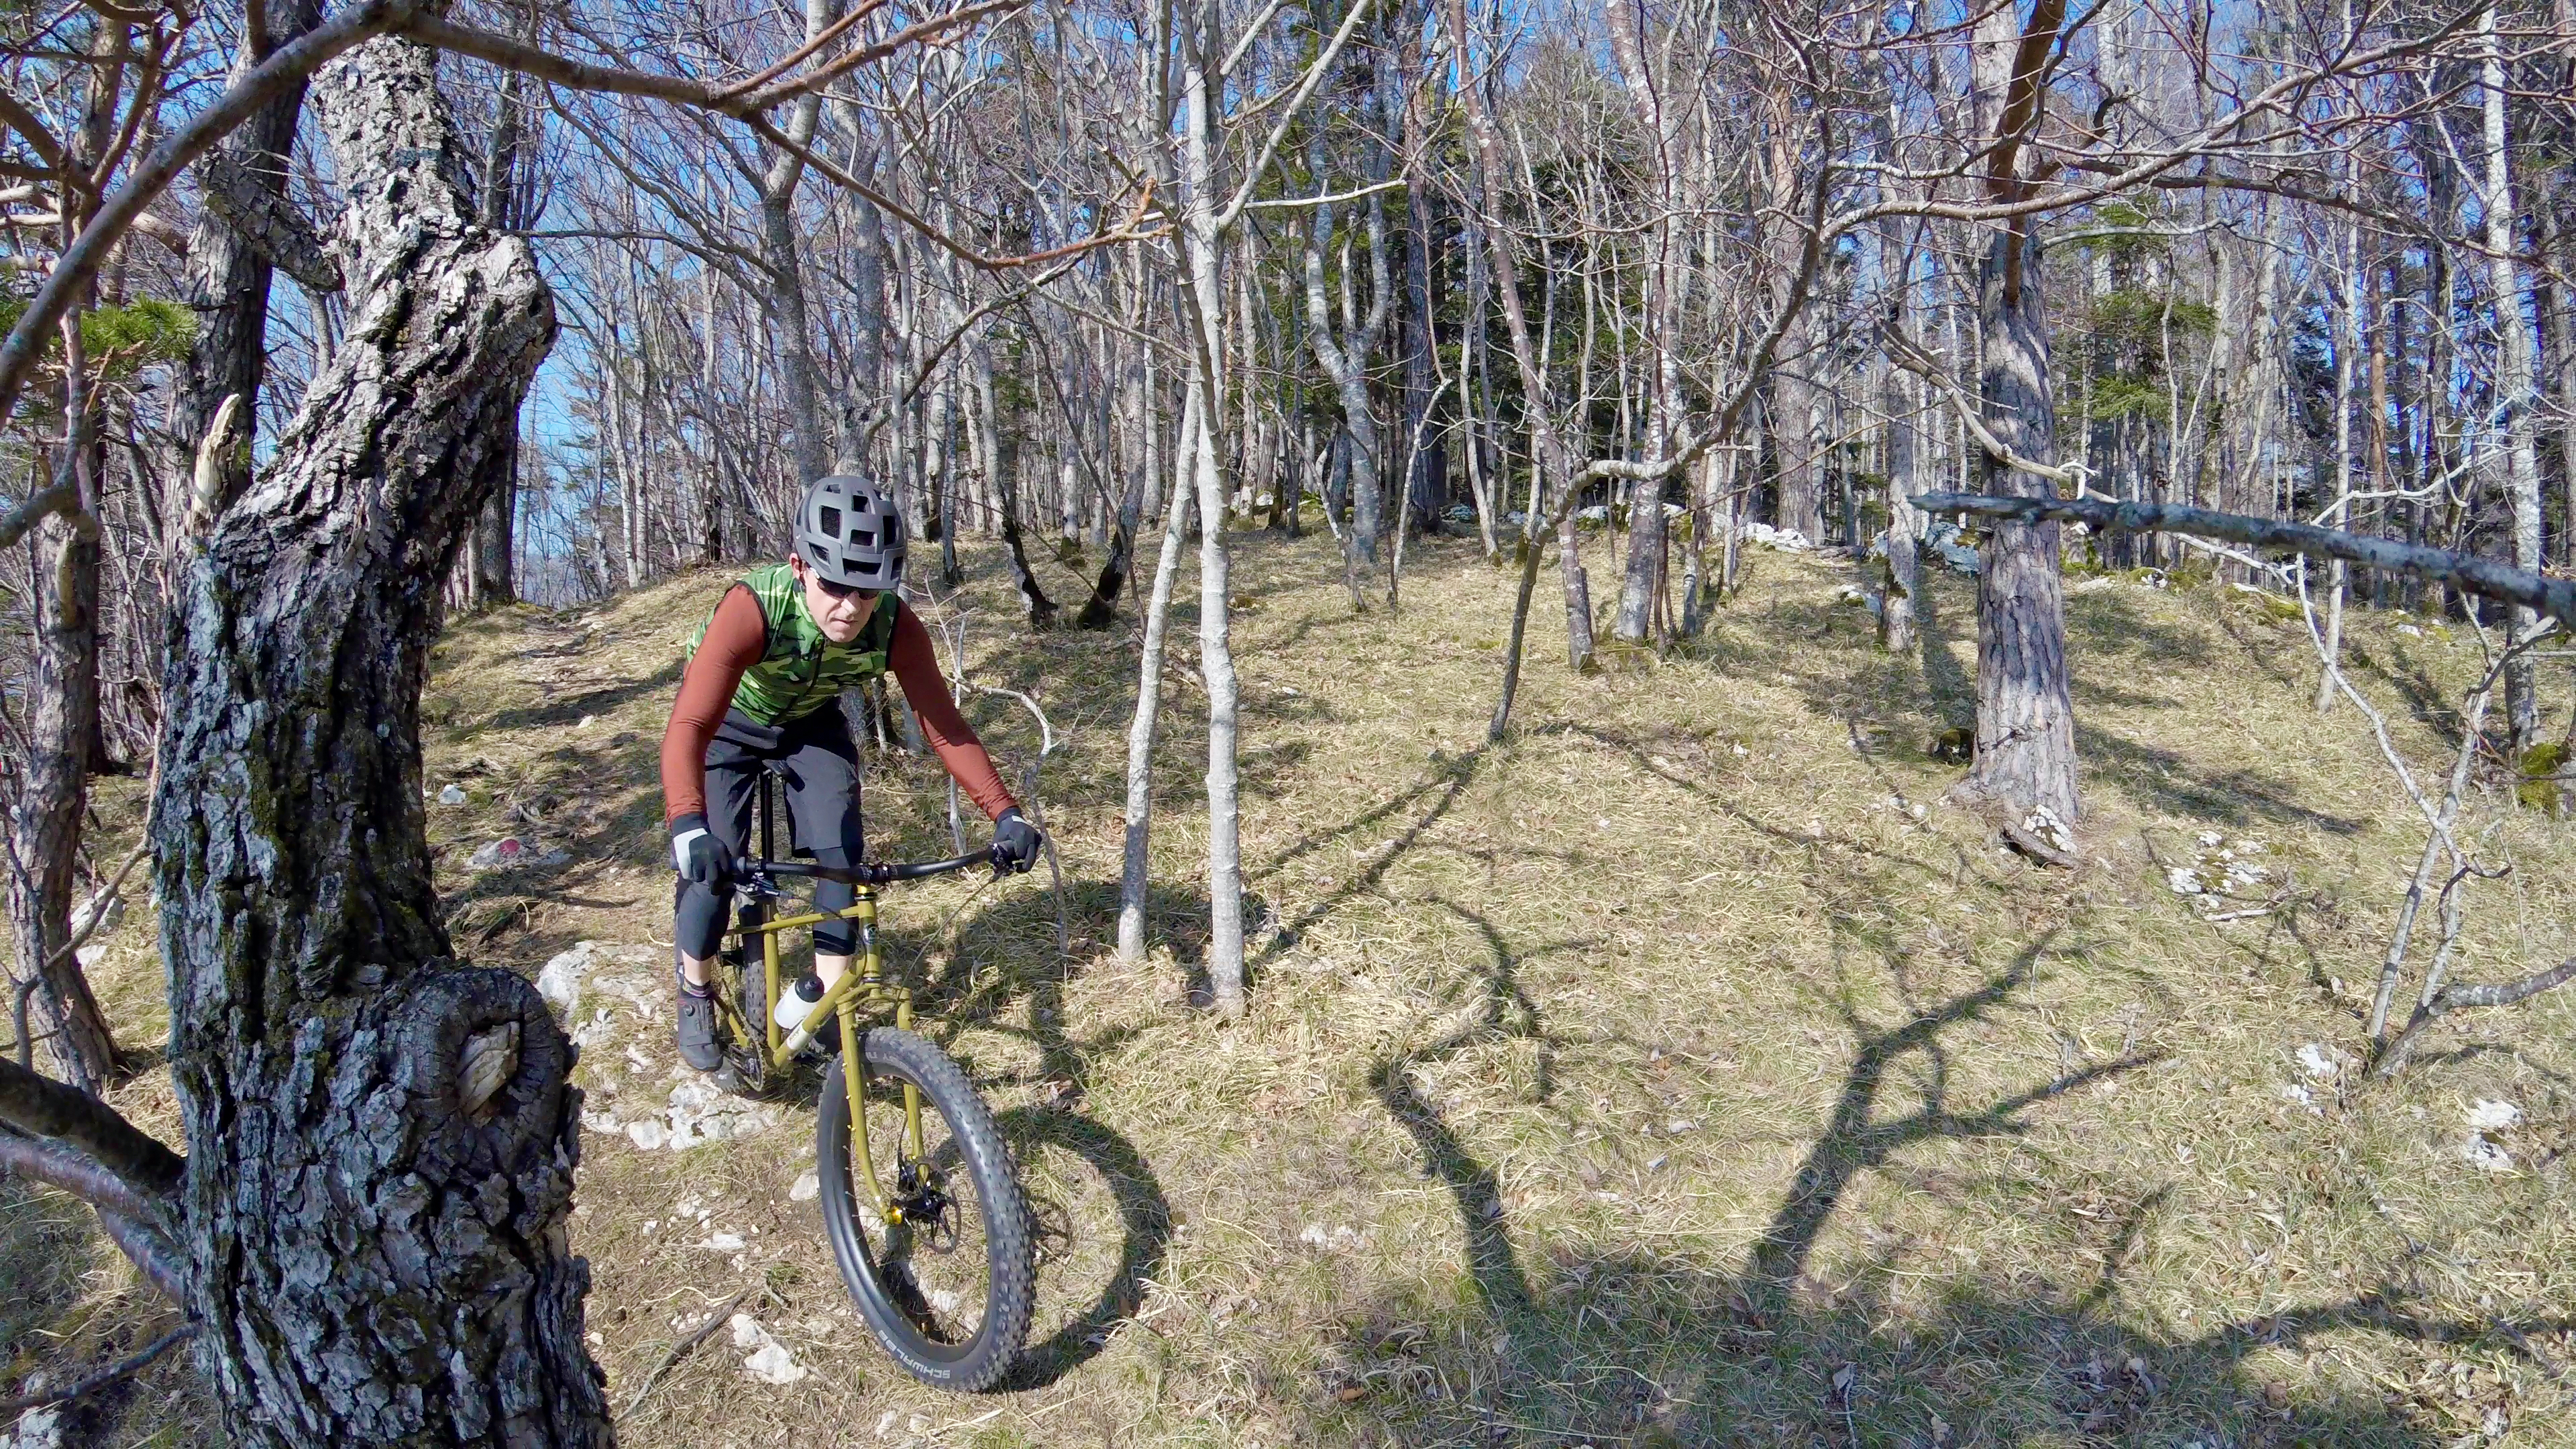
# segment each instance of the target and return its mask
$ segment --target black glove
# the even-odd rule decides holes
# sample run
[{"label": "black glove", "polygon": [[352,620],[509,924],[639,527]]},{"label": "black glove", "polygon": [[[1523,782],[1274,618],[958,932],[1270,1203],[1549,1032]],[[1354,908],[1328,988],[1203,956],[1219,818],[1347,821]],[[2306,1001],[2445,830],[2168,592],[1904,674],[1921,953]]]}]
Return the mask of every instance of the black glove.
[{"label": "black glove", "polygon": [[1037,829],[1025,819],[1018,808],[1012,806],[995,819],[995,836],[991,851],[997,870],[1006,869],[1013,873],[1027,873],[1037,860],[1041,836]]},{"label": "black glove", "polygon": [[675,870],[686,879],[707,886],[717,886],[727,877],[727,869],[721,845],[712,834],[702,813],[690,812],[677,817],[669,825]]}]

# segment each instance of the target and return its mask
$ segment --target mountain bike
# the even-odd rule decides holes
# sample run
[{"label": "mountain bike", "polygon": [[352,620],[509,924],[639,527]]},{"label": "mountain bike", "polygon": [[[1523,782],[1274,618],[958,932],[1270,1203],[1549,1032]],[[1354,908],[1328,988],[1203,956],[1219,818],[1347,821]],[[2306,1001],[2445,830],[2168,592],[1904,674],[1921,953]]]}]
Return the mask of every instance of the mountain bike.
[{"label": "mountain bike", "polygon": [[[764,1096],[789,1083],[799,1055],[820,1038],[832,1049],[817,1098],[816,1168],[827,1237],[845,1285],[877,1340],[905,1371],[935,1387],[978,1393],[999,1381],[1016,1361],[1030,1327],[1034,1283],[1032,1215],[992,1113],[957,1064],[914,1030],[910,988],[887,979],[876,939],[877,887],[1000,862],[988,851],[928,862],[871,864],[840,870],[805,861],[745,857],[733,863],[739,906],[719,956],[722,988],[714,993],[720,1028],[730,1041],[727,1069],[737,1090]],[[834,914],[858,926],[858,947],[849,968],[788,1032],[777,1024],[783,932],[811,928]],[[846,881],[857,891],[855,903],[842,911],[778,914],[781,879]],[[772,853],[765,779],[760,817],[763,858]]]}]

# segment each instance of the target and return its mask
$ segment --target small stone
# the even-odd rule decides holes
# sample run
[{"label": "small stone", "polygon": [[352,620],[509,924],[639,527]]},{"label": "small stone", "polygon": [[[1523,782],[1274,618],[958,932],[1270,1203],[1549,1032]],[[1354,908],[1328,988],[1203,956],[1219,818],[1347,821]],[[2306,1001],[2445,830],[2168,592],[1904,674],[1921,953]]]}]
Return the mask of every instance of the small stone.
[{"label": "small stone", "polygon": [[814,1200],[819,1194],[819,1176],[814,1170],[808,1169],[799,1175],[790,1187],[790,1201],[802,1202]]},{"label": "small stone", "polygon": [[671,1139],[670,1131],[660,1119],[647,1117],[627,1123],[624,1130],[629,1138],[638,1149],[649,1151],[662,1148]]},{"label": "small stone", "polygon": [[121,893],[105,897],[103,904],[99,896],[93,896],[74,910],[70,920],[71,933],[76,937],[86,935],[94,937],[114,932],[123,922],[126,909],[125,897]]},{"label": "small stone", "polygon": [[603,943],[586,940],[575,943],[574,947],[549,959],[540,970],[536,984],[541,996],[560,1010],[569,1013],[577,999],[584,980],[596,968]]},{"label": "small stone", "polygon": [[2499,1132],[2518,1124],[2522,1114],[2517,1105],[2501,1100],[2477,1099],[2468,1110],[2466,1115],[2467,1125],[2475,1132]]},{"label": "small stone", "polygon": [[2513,1159],[2506,1149],[2483,1134],[2472,1134],[2461,1147],[2461,1155],[2472,1167],[2482,1172],[2501,1173],[2513,1170]]},{"label": "small stone", "polygon": [[468,803],[468,796],[460,786],[451,783],[440,791],[437,798],[440,804],[448,806],[461,806]]}]

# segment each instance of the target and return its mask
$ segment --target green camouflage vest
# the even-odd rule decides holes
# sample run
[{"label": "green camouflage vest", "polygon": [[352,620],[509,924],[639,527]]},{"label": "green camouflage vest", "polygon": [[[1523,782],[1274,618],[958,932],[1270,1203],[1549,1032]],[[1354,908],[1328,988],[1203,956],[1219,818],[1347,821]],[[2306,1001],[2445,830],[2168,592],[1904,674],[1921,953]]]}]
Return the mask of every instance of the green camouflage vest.
[{"label": "green camouflage vest", "polygon": [[[766,645],[762,659],[742,674],[731,706],[761,725],[774,726],[803,717],[835,702],[842,691],[884,674],[900,604],[893,595],[882,596],[857,638],[842,646],[827,641],[803,604],[801,589],[789,565],[782,563],[751,572],[739,582],[752,591],[763,616]],[[712,611],[690,642],[693,655],[713,618]]]}]

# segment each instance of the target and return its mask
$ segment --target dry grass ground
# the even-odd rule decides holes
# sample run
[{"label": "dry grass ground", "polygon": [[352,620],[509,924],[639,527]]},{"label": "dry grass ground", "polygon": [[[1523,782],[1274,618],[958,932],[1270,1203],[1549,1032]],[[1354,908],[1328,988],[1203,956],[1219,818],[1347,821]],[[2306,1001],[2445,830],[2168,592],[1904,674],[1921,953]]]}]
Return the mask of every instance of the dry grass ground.
[{"label": "dry grass ground", "polygon": [[[1074,950],[1059,958],[1044,881],[937,883],[893,894],[889,935],[943,1041],[997,1102],[1047,1226],[1037,1350],[1011,1392],[968,1401],[927,1394],[891,1370],[853,1318],[797,1179],[810,1157],[810,1105],[791,1101],[742,1136],[643,1150],[623,1131],[680,1082],[666,1041],[668,902],[653,760],[684,640],[723,582],[700,574],[576,615],[517,612],[460,622],[440,646],[424,724],[429,790],[461,785],[468,803],[430,808],[461,952],[531,971],[584,939],[629,945],[577,1007],[590,1112],[575,1241],[592,1262],[594,1351],[622,1408],[685,1327],[733,1297],[812,1374],[784,1387],[755,1381],[725,1333],[673,1368],[620,1424],[627,1445],[1334,1445],[2574,1443],[2576,1199],[2557,1153],[2576,1138],[2576,996],[2460,1019],[2396,1087],[2364,1086],[2348,1057],[2418,828],[2352,711],[2317,718],[2305,636],[2241,593],[2086,581],[2070,599],[2087,813],[2081,873],[2042,871],[1999,851],[1924,744],[1972,715],[1973,622],[1965,589],[1945,580],[1920,655],[1890,659],[1838,593],[1850,565],[1763,552],[1695,655],[1587,680],[1565,674],[1544,595],[1516,739],[1483,745],[1509,603],[1506,580],[1451,543],[1416,548],[1402,615],[1350,615],[1326,541],[1245,536],[1238,557],[1245,861],[1254,928],[1252,1013],[1226,1026],[1190,1004],[1204,930],[1201,713],[1185,607],[1157,779],[1155,959],[1128,968],[1110,953],[1133,636],[1023,630],[992,560],[978,557],[966,651],[975,679],[1034,693],[1066,740],[1040,788],[1069,876]],[[95,1357],[166,1322],[64,1199],[7,1188],[8,1345],[19,1361]],[[2517,872],[2476,897],[2462,970],[2497,977],[2576,951],[2576,830],[2481,805]],[[2359,673],[2419,762],[2442,753],[2475,646],[2374,615],[2354,628]],[[937,767],[898,757],[872,767],[868,819],[886,856],[944,851]],[[190,1370],[169,1364],[111,1408],[96,1443],[194,1442]],[[148,929],[129,923],[98,967],[129,1041],[153,1040],[162,1018]],[[2465,1112],[2481,1099],[2517,1104],[2506,1172],[2472,1165]],[[565,865],[476,872],[468,852],[507,831],[571,852]],[[2169,870],[2223,876],[2225,852],[2266,872],[2216,909],[2171,891]],[[971,713],[1014,775],[1036,745],[1015,705],[984,698]],[[166,1088],[144,1079],[126,1105],[167,1125]]]}]

